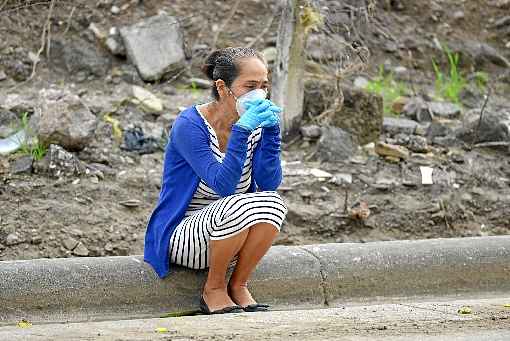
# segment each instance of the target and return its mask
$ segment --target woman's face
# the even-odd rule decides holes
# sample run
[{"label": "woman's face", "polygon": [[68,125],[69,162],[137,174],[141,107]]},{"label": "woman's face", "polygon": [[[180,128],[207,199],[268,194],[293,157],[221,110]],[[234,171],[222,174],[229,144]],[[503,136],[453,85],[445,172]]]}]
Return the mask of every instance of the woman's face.
[{"label": "woman's face", "polygon": [[239,74],[232,84],[229,92],[227,89],[227,96],[224,96],[225,104],[231,113],[237,113],[236,106],[236,99],[248,92],[257,89],[263,89],[267,91],[269,86],[268,75],[268,71],[266,65],[259,59],[255,57],[242,59],[239,63]]}]

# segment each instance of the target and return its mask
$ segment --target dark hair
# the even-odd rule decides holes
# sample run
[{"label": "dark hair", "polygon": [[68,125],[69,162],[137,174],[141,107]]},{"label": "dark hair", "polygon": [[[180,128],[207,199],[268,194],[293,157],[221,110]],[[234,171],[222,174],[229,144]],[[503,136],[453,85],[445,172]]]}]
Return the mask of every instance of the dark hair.
[{"label": "dark hair", "polygon": [[[219,49],[211,53],[206,59],[201,68],[203,72],[210,80],[214,81],[221,79],[225,82],[228,87],[230,87],[239,74],[239,60],[245,58],[255,57],[262,61],[265,65],[266,63],[265,59],[261,53],[251,48],[241,47],[229,47],[227,48]],[[212,95],[215,99],[219,99],[219,94],[214,83],[212,84]]]}]

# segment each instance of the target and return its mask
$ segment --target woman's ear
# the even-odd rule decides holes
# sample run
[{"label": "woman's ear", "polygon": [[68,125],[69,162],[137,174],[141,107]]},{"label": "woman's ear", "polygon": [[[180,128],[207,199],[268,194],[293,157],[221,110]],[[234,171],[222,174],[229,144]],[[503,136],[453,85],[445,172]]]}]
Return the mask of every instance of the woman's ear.
[{"label": "woman's ear", "polygon": [[217,90],[220,97],[221,98],[223,98],[229,96],[229,90],[225,83],[222,79],[219,79],[215,81],[215,85]]}]

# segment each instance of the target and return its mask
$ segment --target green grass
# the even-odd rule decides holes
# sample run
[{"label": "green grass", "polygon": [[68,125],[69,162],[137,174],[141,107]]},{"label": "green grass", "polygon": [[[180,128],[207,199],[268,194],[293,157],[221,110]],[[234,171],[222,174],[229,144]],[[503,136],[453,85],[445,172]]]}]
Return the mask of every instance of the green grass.
[{"label": "green grass", "polygon": [[21,146],[18,152],[21,155],[31,155],[35,160],[39,160],[43,158],[46,154],[47,148],[36,140],[35,141],[31,140],[33,137],[33,133],[29,125],[28,113],[24,112],[22,115],[19,130],[25,130],[26,138],[21,142]]},{"label": "green grass", "polygon": [[399,97],[403,96],[407,94],[407,86],[403,83],[395,80],[392,73],[385,73],[383,65],[380,65],[379,70],[378,76],[371,80],[369,82],[366,88],[367,91],[381,95],[383,99],[383,110],[385,115],[398,115],[397,113],[393,112],[392,107],[393,102]]},{"label": "green grass", "polygon": [[443,50],[448,60],[448,70],[443,72],[438,64],[433,57],[432,64],[435,75],[435,85],[436,95],[446,100],[448,100],[454,103],[460,104],[460,100],[459,96],[461,92],[466,86],[467,82],[463,75],[460,73],[459,66],[459,53],[452,53],[447,46],[443,46]]}]

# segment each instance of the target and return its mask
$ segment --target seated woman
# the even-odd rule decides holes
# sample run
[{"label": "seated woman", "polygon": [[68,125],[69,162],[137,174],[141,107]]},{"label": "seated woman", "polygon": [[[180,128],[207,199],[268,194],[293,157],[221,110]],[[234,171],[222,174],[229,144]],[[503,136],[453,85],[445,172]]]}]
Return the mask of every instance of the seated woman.
[{"label": "seated woman", "polygon": [[[275,191],[281,182],[279,108],[265,98],[268,85],[268,71],[266,62],[261,54],[251,48],[226,48],[215,51],[207,58],[202,70],[213,82],[212,93],[214,100],[206,104],[193,106],[180,113],[173,125],[165,153],[161,190],[158,203],[149,220],[146,233],[144,258],[155,270],[160,277],[168,275],[170,263],[196,269],[209,268],[207,279],[203,289],[200,306],[204,314],[267,310],[268,305],[257,303],[248,290],[247,283],[254,269],[271,245],[282,225],[287,209],[281,197]],[[236,265],[228,282],[226,282],[227,267],[232,263]],[[260,94],[263,89],[261,98],[243,103],[247,96]]]}]

